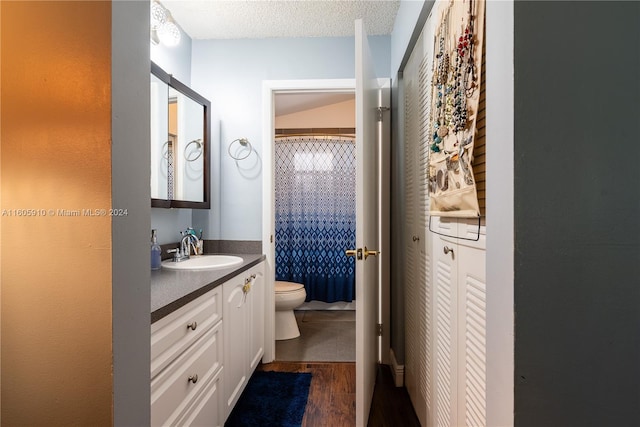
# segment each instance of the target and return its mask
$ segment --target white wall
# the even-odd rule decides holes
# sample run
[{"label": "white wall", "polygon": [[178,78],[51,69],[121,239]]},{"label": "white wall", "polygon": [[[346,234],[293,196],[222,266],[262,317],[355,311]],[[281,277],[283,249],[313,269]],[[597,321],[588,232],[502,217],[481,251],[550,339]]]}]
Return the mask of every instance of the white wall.
[{"label": "white wall", "polygon": [[[211,101],[214,114],[219,114],[221,144],[220,148],[221,162],[220,178],[221,229],[219,238],[229,240],[261,240],[262,171],[261,167],[262,137],[262,80],[326,79],[355,78],[354,39],[349,37],[329,38],[259,39],[227,40],[194,40],[192,55],[192,87]],[[372,37],[370,43],[377,73],[381,77],[388,77],[390,58],[390,36],[385,36]],[[227,148],[230,142],[241,137],[248,137],[256,152],[246,159],[237,163],[227,155]]]}]

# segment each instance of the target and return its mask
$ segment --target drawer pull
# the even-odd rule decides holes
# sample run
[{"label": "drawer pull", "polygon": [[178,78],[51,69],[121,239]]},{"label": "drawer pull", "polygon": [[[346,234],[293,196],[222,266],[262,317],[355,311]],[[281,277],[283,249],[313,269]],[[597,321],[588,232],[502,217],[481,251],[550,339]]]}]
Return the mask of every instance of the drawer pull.
[{"label": "drawer pull", "polygon": [[197,322],[194,321],[187,324],[187,329],[191,329],[191,330],[195,331],[197,327]]},{"label": "drawer pull", "polygon": [[198,379],[198,375],[196,374],[188,377],[188,381],[193,383],[193,384],[197,383]]}]

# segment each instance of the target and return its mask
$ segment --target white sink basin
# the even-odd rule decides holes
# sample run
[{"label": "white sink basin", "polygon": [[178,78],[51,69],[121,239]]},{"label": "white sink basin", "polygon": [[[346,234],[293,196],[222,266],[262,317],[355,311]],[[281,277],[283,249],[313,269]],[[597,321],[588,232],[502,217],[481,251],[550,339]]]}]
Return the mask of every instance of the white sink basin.
[{"label": "white sink basin", "polygon": [[241,264],[243,261],[242,257],[223,255],[202,255],[198,256],[193,256],[189,259],[184,261],[176,262],[169,260],[162,262],[162,268],[174,270],[195,270],[216,269],[229,267]]}]

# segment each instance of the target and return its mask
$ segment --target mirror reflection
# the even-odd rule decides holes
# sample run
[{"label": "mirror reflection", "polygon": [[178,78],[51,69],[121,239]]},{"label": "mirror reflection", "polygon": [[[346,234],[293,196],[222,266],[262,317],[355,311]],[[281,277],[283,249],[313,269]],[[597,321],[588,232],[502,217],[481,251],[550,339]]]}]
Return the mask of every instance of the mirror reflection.
[{"label": "mirror reflection", "polygon": [[151,200],[153,207],[170,207],[209,208],[209,150],[210,102],[168,74],[152,63],[151,88]]},{"label": "mirror reflection", "polygon": [[168,139],[169,145],[166,150],[167,154],[173,149],[172,155],[174,168],[174,191],[170,198],[180,200],[185,200],[203,202],[204,168],[204,158],[203,154],[204,148],[203,140],[204,126],[203,106],[173,88],[169,88],[168,108],[169,112],[169,134]]},{"label": "mirror reflection", "polygon": [[166,101],[168,98],[168,84],[162,81],[157,77],[151,74],[151,116],[150,114],[151,125],[151,198],[160,199],[169,199],[168,179],[169,173],[169,158],[166,151],[171,143],[168,131],[170,135],[169,124],[169,105]]}]

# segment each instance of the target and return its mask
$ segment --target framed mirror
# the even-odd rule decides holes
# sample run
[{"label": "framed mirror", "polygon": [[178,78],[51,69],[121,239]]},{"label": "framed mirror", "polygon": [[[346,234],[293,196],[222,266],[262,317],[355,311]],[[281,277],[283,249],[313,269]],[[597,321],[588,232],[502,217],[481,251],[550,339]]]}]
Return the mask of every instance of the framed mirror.
[{"label": "framed mirror", "polygon": [[209,186],[210,168],[210,129],[211,123],[210,102],[163,70],[151,61],[151,93],[150,97],[151,115],[151,140],[150,144],[151,162],[150,187],[152,207],[210,209],[210,190]]}]

